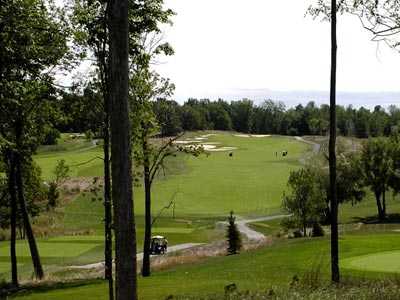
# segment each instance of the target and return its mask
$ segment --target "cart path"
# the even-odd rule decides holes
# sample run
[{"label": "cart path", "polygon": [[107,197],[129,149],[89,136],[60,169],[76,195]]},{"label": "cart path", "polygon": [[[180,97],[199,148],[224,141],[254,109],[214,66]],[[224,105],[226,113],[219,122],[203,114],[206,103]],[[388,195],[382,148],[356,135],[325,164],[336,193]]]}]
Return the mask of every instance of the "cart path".
[{"label": "cart path", "polygon": [[295,136],[294,138],[298,141],[308,144],[312,146],[312,154],[308,154],[306,153],[303,157],[299,158],[299,162],[304,165],[305,164],[306,164],[307,159],[309,159],[312,155],[316,155],[320,152],[321,146],[320,144],[310,141],[306,140],[299,136]]},{"label": "cart path", "polygon": [[[180,244],[168,247],[168,252],[166,253],[171,253],[175,252],[192,248],[198,246],[203,245],[205,244],[199,243],[187,243],[183,244]],[[104,260],[103,262],[94,263],[85,265],[77,266],[70,266],[67,268],[72,269],[97,269],[104,268],[105,264]],[[143,253],[138,253],[137,256],[137,261],[139,261],[143,260]]]},{"label": "cart path", "polygon": [[295,136],[296,141],[297,140],[313,146],[313,154],[318,154],[320,150],[321,146],[320,144],[310,141],[306,140],[299,136]]},{"label": "cart path", "polygon": [[[253,241],[263,241],[266,237],[265,235],[253,229],[248,226],[249,223],[254,223],[258,222],[269,221],[277,219],[281,219],[285,217],[288,217],[290,215],[274,215],[272,216],[268,216],[251,219],[241,219],[239,216],[236,222],[235,222],[240,233],[245,236],[248,240]],[[227,222],[218,222],[217,225],[227,226]]]},{"label": "cart path", "polygon": [[[239,216],[237,221],[235,222],[240,233],[245,236],[248,240],[253,241],[262,241],[267,237],[259,232],[254,230],[247,225],[250,223],[261,222],[284,218],[289,215],[274,215],[272,216],[268,216],[251,219],[243,219]],[[204,245],[204,243],[185,243],[183,244],[174,245],[168,247],[168,253],[172,253]],[[66,268],[73,269],[103,269],[105,264],[103,260],[102,262],[94,263],[85,265],[73,266],[69,266]],[[228,223],[226,222],[216,222],[216,228],[226,227]],[[143,253],[137,253],[137,260],[140,261],[143,259]]]}]

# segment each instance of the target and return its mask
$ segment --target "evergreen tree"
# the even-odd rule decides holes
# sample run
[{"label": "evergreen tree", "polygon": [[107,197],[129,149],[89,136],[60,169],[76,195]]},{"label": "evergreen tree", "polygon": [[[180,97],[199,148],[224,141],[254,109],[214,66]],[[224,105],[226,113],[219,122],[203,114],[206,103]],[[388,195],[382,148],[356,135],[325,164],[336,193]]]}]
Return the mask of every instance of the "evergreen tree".
[{"label": "evergreen tree", "polygon": [[238,254],[242,246],[241,238],[240,233],[235,222],[236,218],[232,210],[229,217],[228,218],[227,239],[228,243],[228,247],[227,249],[228,255],[233,255]]}]

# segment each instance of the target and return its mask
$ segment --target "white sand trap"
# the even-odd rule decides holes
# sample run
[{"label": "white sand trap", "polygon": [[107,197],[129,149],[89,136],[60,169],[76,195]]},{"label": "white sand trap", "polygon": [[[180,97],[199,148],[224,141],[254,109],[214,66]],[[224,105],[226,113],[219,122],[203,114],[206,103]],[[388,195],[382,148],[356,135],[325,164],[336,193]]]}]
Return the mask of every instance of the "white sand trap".
[{"label": "white sand trap", "polygon": [[236,134],[233,136],[240,137],[249,138],[250,136],[251,135],[241,134]]},{"label": "white sand trap", "polygon": [[216,136],[218,134],[208,134],[200,136],[203,138],[207,138],[212,136]]},{"label": "white sand trap", "polygon": [[205,142],[207,143],[203,143],[203,145],[219,145],[222,143],[218,142]]},{"label": "white sand trap", "polygon": [[207,151],[216,152],[230,151],[238,149],[235,147],[223,147],[219,148],[210,149]]},{"label": "white sand trap", "polygon": [[257,134],[259,135],[253,134],[252,135],[246,134],[237,134],[233,136],[240,137],[248,138],[252,137],[259,138],[269,137],[272,135],[261,135]]},{"label": "white sand trap", "polygon": [[251,137],[260,138],[266,137],[270,137],[272,135],[251,135]]},{"label": "white sand trap", "polygon": [[174,141],[174,144],[185,144],[183,145],[188,144],[199,143],[199,141],[195,140],[185,140],[183,141]]},{"label": "white sand trap", "polygon": [[217,147],[214,145],[203,145],[201,146],[205,149],[203,150],[210,151],[215,150]]},{"label": "white sand trap", "polygon": [[206,140],[208,138],[204,137],[196,137],[195,140],[202,141],[202,140]]}]

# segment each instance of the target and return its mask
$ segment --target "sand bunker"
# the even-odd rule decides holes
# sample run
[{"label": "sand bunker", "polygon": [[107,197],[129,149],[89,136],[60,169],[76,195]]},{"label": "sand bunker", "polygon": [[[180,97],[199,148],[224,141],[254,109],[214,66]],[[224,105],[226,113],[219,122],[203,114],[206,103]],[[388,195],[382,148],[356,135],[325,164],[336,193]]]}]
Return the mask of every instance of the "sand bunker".
[{"label": "sand bunker", "polygon": [[260,138],[266,137],[270,137],[272,135],[251,135],[251,137]]},{"label": "sand bunker", "polygon": [[208,134],[200,136],[203,138],[207,138],[212,136],[216,136],[218,134]]},{"label": "sand bunker", "polygon": [[269,137],[272,135],[261,135],[251,134],[253,135],[245,134],[237,134],[233,136],[240,137],[248,138],[253,137],[258,138]]},{"label": "sand bunker", "polygon": [[[221,142],[206,142],[206,141],[209,137],[217,135],[218,134],[207,134],[199,137],[195,137],[191,140],[185,140],[175,141],[174,144],[177,144],[184,145],[185,148],[192,149],[197,149],[201,147],[206,151],[211,152],[215,152],[232,151],[238,149],[235,147],[219,147],[220,144],[221,146]],[[238,135],[237,136],[249,137],[252,135]]]},{"label": "sand bunker", "polygon": [[249,138],[250,136],[251,135],[239,134],[235,134],[234,136],[238,137],[242,137]]},{"label": "sand bunker", "polygon": [[174,141],[174,144],[185,144],[183,145],[188,144],[198,143],[201,141],[195,140],[185,140],[183,141]]},{"label": "sand bunker", "polygon": [[229,151],[237,150],[237,148],[235,147],[223,147],[219,148],[209,149],[208,151],[214,152],[218,152]]},{"label": "sand bunker", "polygon": [[216,146],[214,145],[201,145],[204,149],[204,150],[209,151],[217,149],[216,148]]}]

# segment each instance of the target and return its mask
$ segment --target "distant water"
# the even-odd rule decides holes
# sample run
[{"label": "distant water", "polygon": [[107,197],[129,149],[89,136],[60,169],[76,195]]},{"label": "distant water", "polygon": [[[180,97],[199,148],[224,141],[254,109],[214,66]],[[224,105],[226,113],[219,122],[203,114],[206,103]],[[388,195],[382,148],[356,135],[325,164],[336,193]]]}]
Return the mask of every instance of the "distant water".
[{"label": "distant water", "polygon": [[[235,89],[233,90],[226,90],[222,92],[196,96],[191,96],[199,99],[204,98],[208,98],[211,100],[216,100],[219,98],[229,101],[230,100],[239,100],[245,98],[251,99],[258,104],[267,99],[271,99],[275,101],[283,101],[287,107],[293,107],[300,103],[304,105],[313,100],[317,104],[329,104],[329,92],[317,91],[274,91],[266,89]],[[337,103],[346,106],[351,105],[356,108],[362,107],[373,109],[376,105],[380,105],[386,108],[391,105],[400,106],[400,92],[337,92]],[[182,100],[185,101],[188,97]]]}]

